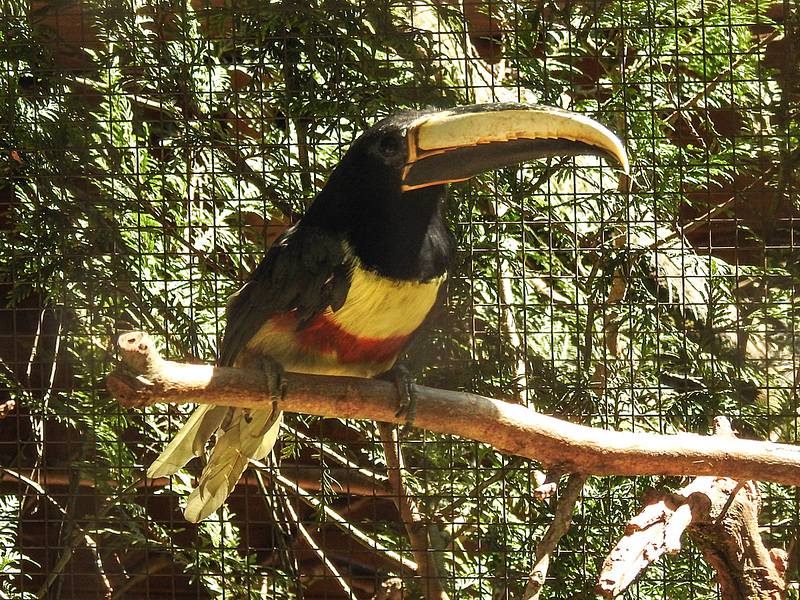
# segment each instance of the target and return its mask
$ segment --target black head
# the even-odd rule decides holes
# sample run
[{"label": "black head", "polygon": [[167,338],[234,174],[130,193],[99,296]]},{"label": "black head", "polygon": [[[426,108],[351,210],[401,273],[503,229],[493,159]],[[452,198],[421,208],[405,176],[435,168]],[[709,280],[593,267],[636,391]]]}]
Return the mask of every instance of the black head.
[{"label": "black head", "polygon": [[404,111],[386,118],[369,129],[356,140],[331,174],[326,184],[303,219],[306,223],[343,235],[363,264],[387,277],[409,280],[427,280],[441,275],[448,269],[456,245],[441,215],[441,202],[446,198],[446,184],[434,183],[412,191],[403,191],[404,172],[409,161],[409,130],[426,112]]},{"label": "black head", "polygon": [[417,111],[402,111],[380,121],[356,139],[331,174],[325,186],[312,205],[305,219],[320,217],[326,222],[335,221],[337,228],[348,228],[356,216],[393,209],[402,211],[407,202],[402,202],[404,172],[410,159],[409,131],[414,124],[427,113]]}]

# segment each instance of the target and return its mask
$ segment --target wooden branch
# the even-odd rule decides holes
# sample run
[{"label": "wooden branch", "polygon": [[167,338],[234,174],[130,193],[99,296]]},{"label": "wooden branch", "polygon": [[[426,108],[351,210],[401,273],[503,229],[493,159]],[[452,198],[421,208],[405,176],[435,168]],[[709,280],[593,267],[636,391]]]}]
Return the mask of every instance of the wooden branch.
[{"label": "wooden branch", "polygon": [[[743,480],[752,479],[800,486],[800,448],[788,445],[690,434],[660,435],[601,430],[567,422],[540,414],[521,406],[473,394],[440,390],[417,386],[419,404],[414,425],[435,432],[454,435],[490,444],[506,453],[536,460],[547,468],[558,467],[561,471],[597,475],[721,475]],[[135,407],[160,403],[209,403],[252,408],[271,406],[273,398],[264,374],[258,370],[183,364],[162,360],[146,333],[132,333],[119,336],[123,364],[107,378],[108,389],[124,406]],[[397,388],[390,382],[371,379],[309,375],[286,372],[280,396],[280,408],[286,411],[324,416],[400,423],[404,420],[396,416],[398,401]]]},{"label": "wooden branch", "polygon": [[586,481],[586,476],[578,474],[571,474],[563,494],[559,499],[557,508],[553,519],[547,531],[535,550],[534,564],[528,577],[528,582],[522,596],[522,600],[538,600],[540,593],[545,582],[550,562],[550,557],[555,550],[560,540],[569,529],[575,509]]},{"label": "wooden branch", "polygon": [[757,483],[752,481],[741,483],[726,477],[701,477],[677,492],[652,494],[643,510],[628,523],[628,530],[606,559],[599,578],[598,593],[610,597],[616,596],[629,586],[644,569],[666,553],[674,554],[680,551],[684,530],[702,550],[706,559],[715,569],[723,600],[779,600],[783,597],[786,585],[783,578],[787,561],[786,551],[778,548],[767,549],[761,539],[758,527],[760,500]]},{"label": "wooden branch", "polygon": [[[686,531],[715,569],[723,600],[780,600],[784,595],[786,584],[783,578],[786,569],[787,553],[779,548],[767,549],[761,538],[758,525],[760,498],[757,481],[740,482],[726,477],[698,477],[676,493],[660,492],[650,493],[642,510],[628,524],[625,534],[609,554],[601,570],[597,591],[601,595],[613,597],[625,590],[644,569],[666,553],[675,554],[681,550],[681,537]],[[714,432],[725,438],[734,439],[727,419],[716,418]]]},{"label": "wooden branch", "polygon": [[0,405],[0,419],[1,419],[9,415],[14,409],[16,405],[16,401],[12,398],[13,399],[9,399]]},{"label": "wooden branch", "polygon": [[785,596],[786,584],[784,577],[788,561],[788,553],[782,548],[767,548],[762,540],[758,523],[761,505],[761,499],[757,482],[748,481],[741,484],[729,478],[715,478],[715,484],[707,495],[710,505],[707,518],[693,521],[687,529],[688,535],[702,551],[707,561],[714,567],[723,600],[779,600]]},{"label": "wooden branch", "polygon": [[417,574],[424,599],[429,600],[449,600],[438,573],[433,546],[430,542],[428,528],[433,525],[426,522],[409,492],[404,475],[405,468],[396,428],[386,423],[379,423],[379,431],[385,455],[391,497],[397,508],[406,531],[418,567]]},{"label": "wooden branch", "polygon": [[[675,555],[681,548],[680,538],[691,521],[693,511],[701,512],[697,507],[700,497],[693,495],[696,490],[702,494],[702,489],[712,483],[714,478],[705,477],[694,480],[692,484],[676,493],[649,491],[644,498],[645,505],[639,513],[629,521],[624,535],[610,552],[605,561],[598,578],[597,594],[609,597],[615,597],[629,587],[644,570],[666,553]],[[701,481],[700,487],[696,484]]]}]

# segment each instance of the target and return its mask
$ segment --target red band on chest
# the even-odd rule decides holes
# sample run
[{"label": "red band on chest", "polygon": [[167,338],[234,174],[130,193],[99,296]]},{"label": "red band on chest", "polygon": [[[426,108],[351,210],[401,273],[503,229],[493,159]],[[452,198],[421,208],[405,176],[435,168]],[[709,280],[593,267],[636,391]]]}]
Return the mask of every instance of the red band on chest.
[{"label": "red band on chest", "polygon": [[[318,354],[335,354],[341,364],[382,363],[393,362],[409,340],[412,334],[393,336],[384,338],[362,337],[349,333],[327,315],[321,314],[313,319],[310,324],[302,329],[295,331],[294,336],[299,346],[305,351]],[[293,329],[297,326],[296,311],[274,316],[270,321],[280,328]]]}]

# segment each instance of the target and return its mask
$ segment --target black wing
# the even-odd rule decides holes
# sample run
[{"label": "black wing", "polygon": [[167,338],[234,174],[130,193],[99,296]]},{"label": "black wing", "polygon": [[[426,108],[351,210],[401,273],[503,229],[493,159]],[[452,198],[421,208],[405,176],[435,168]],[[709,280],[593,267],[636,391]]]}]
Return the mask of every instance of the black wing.
[{"label": "black wing", "polygon": [[268,319],[276,314],[296,310],[300,328],[329,307],[337,311],[344,303],[350,286],[351,262],[343,239],[312,227],[303,227],[302,222],[288,230],[273,244],[243,287],[229,298],[226,312],[227,326],[220,348],[218,362],[219,366],[232,366],[241,351]]}]

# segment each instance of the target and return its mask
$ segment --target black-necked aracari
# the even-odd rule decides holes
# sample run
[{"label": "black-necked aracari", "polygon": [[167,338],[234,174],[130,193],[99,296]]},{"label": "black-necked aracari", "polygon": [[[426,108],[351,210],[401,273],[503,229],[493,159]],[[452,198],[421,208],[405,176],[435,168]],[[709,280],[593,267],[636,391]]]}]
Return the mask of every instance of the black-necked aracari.
[{"label": "black-necked aracari", "polygon": [[[226,310],[227,323],[218,363],[223,366],[256,367],[268,356],[289,372],[372,377],[390,370],[433,306],[454,254],[455,241],[441,213],[447,185],[484,172],[538,158],[560,155],[599,155],[617,161],[627,173],[628,160],[621,142],[605,127],[582,115],[547,107],[516,104],[470,105],[446,111],[403,111],[383,119],[358,138],[342,158],[304,216],[276,240],[242,288],[231,297]],[[204,453],[209,438],[216,433],[216,441],[196,489],[188,498],[185,515],[190,522],[203,520],[223,504],[251,460],[266,458],[275,443],[281,420],[280,410],[253,410],[205,405],[199,407],[149,470],[148,477],[172,476],[192,458]]]}]

